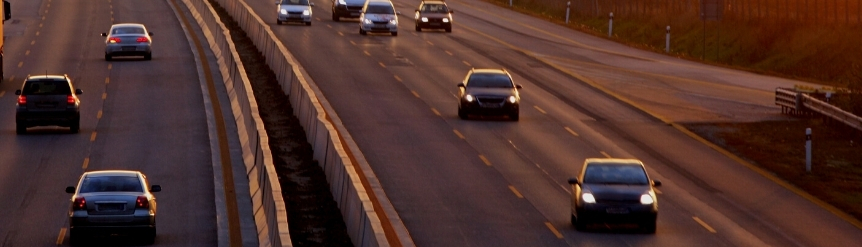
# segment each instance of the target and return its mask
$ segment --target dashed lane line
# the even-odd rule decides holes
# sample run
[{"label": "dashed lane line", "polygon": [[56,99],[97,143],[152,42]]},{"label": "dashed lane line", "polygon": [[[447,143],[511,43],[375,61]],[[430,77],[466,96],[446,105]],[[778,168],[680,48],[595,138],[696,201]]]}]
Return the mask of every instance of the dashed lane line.
[{"label": "dashed lane line", "polygon": [[524,197],[514,186],[510,185],[511,186],[508,186],[511,191],[519,198],[523,199]]}]

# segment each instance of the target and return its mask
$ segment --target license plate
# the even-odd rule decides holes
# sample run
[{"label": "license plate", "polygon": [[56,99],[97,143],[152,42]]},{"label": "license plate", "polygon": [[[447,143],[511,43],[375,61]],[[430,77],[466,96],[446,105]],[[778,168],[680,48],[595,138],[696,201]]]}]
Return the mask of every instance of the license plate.
[{"label": "license plate", "polygon": [[499,104],[486,104],[481,106],[484,108],[500,108],[503,106]]},{"label": "license plate", "polygon": [[430,23],[431,26],[440,26],[440,23]]},{"label": "license plate", "polygon": [[136,49],[136,47],[132,46],[124,46],[126,47],[122,47],[122,51],[135,51]]},{"label": "license plate", "polygon": [[627,208],[607,208],[606,211],[609,214],[627,214],[629,213],[629,209]]},{"label": "license plate", "polygon": [[37,107],[42,108],[52,108],[56,107],[57,104],[45,103],[39,103],[41,104],[36,104]]},{"label": "license plate", "polygon": [[112,203],[110,204],[97,204],[97,210],[100,211],[122,211],[125,209],[125,205],[124,204],[120,204]]}]

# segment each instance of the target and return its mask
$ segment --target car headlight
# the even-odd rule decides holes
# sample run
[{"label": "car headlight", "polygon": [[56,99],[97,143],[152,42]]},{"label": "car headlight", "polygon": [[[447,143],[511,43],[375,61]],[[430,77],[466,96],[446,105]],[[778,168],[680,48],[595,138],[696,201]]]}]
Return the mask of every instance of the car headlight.
[{"label": "car headlight", "polygon": [[449,22],[449,18],[443,18],[442,21],[444,23],[448,23]]},{"label": "car headlight", "polygon": [[510,96],[508,99],[509,102],[514,104],[515,103],[517,102],[517,98],[514,96]]},{"label": "car headlight", "polygon": [[426,17],[422,17],[421,20],[423,22],[428,22],[428,18]]},{"label": "car headlight", "polygon": [[465,95],[464,99],[468,102],[472,102],[474,101],[474,97],[472,95],[466,94],[468,95]]},{"label": "car headlight", "polygon": [[306,16],[311,14],[312,13],[308,10],[303,10],[302,15],[306,15]]},{"label": "car headlight", "polygon": [[373,22],[369,19],[365,19],[364,18],[363,23],[368,24],[372,24]]},{"label": "car headlight", "polygon": [[346,5],[346,4],[345,0],[338,0],[338,2],[336,2],[340,5]]},{"label": "car headlight", "polygon": [[652,204],[655,202],[653,198],[650,194],[643,194],[640,199],[641,204],[647,205]]},{"label": "car headlight", "polygon": [[282,15],[286,15],[287,14],[287,10],[285,9],[281,9],[280,12]]},{"label": "car headlight", "polygon": [[588,203],[596,203],[596,201],[594,197],[591,193],[584,193],[583,192],[582,197],[583,202]]},{"label": "car headlight", "polygon": [[397,19],[393,19],[388,22],[391,24],[396,24],[397,26]]}]

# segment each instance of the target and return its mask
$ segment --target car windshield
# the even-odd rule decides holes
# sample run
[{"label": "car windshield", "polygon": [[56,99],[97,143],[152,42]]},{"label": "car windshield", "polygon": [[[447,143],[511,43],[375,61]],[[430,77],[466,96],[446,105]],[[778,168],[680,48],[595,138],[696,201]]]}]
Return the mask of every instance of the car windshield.
[{"label": "car windshield", "polygon": [[116,27],[118,28],[114,28],[111,32],[111,34],[145,34],[144,28],[138,27]]},{"label": "car windshield", "polygon": [[23,95],[67,95],[71,94],[71,89],[68,82],[59,80],[36,80],[34,81],[27,81],[23,90]]},{"label": "car windshield", "polygon": [[447,5],[437,4],[425,4],[421,10],[421,12],[426,13],[447,13],[449,12],[447,7],[445,6]]},{"label": "car windshield", "polygon": [[281,3],[283,5],[307,5],[309,4],[308,0],[282,0]]},{"label": "car windshield", "polygon": [[508,76],[504,74],[485,74],[475,73],[470,76],[467,85],[469,87],[481,87],[504,88],[514,88],[514,85]]},{"label": "car windshield", "polygon": [[626,165],[612,164],[606,165],[598,164],[589,164],[585,171],[583,182],[589,184],[615,184],[638,185],[648,185],[648,180],[642,166],[638,165]]},{"label": "car windshield", "polygon": [[395,14],[394,10],[391,6],[383,5],[368,5],[366,9],[365,13],[374,14]]},{"label": "car windshield", "polygon": [[89,176],[84,178],[80,189],[80,193],[99,192],[143,192],[140,180],[135,176]]}]

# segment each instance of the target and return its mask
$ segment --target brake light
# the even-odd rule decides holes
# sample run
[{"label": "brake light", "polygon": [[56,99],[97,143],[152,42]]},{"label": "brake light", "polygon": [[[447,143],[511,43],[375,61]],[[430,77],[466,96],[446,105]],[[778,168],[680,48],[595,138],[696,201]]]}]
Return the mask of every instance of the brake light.
[{"label": "brake light", "polygon": [[25,105],[27,102],[26,96],[24,95],[19,95],[18,99],[17,101],[18,105]]},{"label": "brake light", "polygon": [[147,209],[149,208],[149,204],[148,200],[146,196],[138,196],[136,202],[136,208],[140,208]]},{"label": "brake light", "polygon": [[120,43],[121,41],[121,39],[117,37],[110,37],[109,39],[109,43]]},{"label": "brake light", "polygon": [[140,43],[146,42],[149,42],[149,39],[145,37],[139,37],[135,40]]},{"label": "brake light", "polygon": [[76,102],[76,100],[74,96],[72,95],[67,95],[67,104],[70,105],[74,105]]},{"label": "brake light", "polygon": [[75,198],[72,207],[73,205],[73,210],[85,210],[86,208],[86,201],[84,197],[77,197],[78,198]]}]

